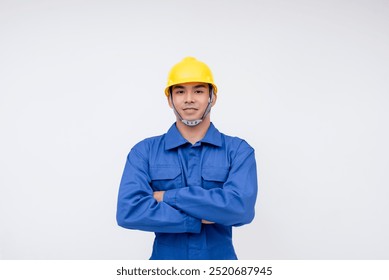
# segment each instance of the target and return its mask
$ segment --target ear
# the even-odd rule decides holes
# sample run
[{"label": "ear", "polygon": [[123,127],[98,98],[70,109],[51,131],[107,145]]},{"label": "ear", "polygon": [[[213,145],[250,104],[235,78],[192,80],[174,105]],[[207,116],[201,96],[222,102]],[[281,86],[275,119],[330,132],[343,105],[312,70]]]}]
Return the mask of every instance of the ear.
[{"label": "ear", "polygon": [[216,103],[217,99],[217,95],[213,93],[212,108]]},{"label": "ear", "polygon": [[168,101],[169,107],[173,109],[173,106],[171,100],[170,93],[168,97],[167,95],[167,99]]}]

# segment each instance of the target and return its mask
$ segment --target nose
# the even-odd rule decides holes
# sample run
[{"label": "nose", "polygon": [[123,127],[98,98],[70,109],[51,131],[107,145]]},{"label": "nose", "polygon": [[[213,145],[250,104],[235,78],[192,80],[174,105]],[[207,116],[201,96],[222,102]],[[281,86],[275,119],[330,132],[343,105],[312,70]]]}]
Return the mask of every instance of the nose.
[{"label": "nose", "polygon": [[193,103],[194,101],[194,93],[190,91],[188,91],[185,96],[185,103]]}]

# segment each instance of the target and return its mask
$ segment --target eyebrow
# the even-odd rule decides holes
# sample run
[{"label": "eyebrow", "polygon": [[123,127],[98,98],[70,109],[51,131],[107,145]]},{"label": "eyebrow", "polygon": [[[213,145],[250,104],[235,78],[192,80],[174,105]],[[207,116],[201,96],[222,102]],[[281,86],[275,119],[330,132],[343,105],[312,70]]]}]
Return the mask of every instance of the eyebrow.
[{"label": "eyebrow", "polygon": [[[180,89],[184,89],[185,87],[180,85],[176,85],[171,89],[178,89],[176,88]],[[201,85],[197,85],[193,87],[196,89],[201,88],[206,88],[206,86],[202,84]]]},{"label": "eyebrow", "polygon": [[201,85],[197,85],[193,87],[197,89],[198,88],[206,88],[206,86],[202,84]]}]

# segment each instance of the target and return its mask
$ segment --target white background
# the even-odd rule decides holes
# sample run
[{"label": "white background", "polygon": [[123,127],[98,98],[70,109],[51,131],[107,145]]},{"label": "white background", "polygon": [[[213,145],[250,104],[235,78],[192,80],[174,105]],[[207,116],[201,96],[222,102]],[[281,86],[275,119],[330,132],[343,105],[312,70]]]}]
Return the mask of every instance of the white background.
[{"label": "white background", "polygon": [[117,192],[127,153],[134,144],[147,137],[164,133],[176,118],[168,106],[163,92],[169,68],[186,56],[194,56],[208,64],[213,71],[219,90],[217,103],[212,112],[212,119],[219,131],[246,139],[256,150],[260,190],[254,223],[234,230],[235,246],[240,259],[389,259],[389,180],[388,176],[389,158],[388,106],[389,98],[389,2],[384,0],[276,1],[201,0],[139,1],[10,1],[0,0],[0,259],[148,259],[154,234],[122,229],[116,225],[115,217]]}]

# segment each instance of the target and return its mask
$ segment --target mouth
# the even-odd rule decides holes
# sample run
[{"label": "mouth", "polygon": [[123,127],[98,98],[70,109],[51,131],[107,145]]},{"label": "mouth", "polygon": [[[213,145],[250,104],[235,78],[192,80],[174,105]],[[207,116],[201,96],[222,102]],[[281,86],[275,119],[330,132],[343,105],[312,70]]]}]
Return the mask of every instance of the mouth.
[{"label": "mouth", "polygon": [[197,108],[184,108],[183,110],[185,111],[198,110]]}]

